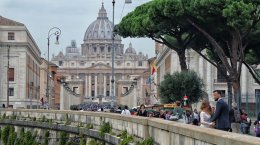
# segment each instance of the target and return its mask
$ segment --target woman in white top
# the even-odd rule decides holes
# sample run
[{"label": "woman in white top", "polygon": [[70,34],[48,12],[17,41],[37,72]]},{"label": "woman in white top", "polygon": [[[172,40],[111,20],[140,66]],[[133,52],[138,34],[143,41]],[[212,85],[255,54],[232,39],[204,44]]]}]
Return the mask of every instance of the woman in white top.
[{"label": "woman in white top", "polygon": [[124,110],[122,110],[121,114],[124,115],[131,115],[130,111],[128,109],[128,105],[127,107],[126,105]]},{"label": "woman in white top", "polygon": [[201,125],[200,125],[201,127],[212,128],[212,124],[213,125],[210,121],[211,116],[212,112],[211,107],[209,103],[209,101],[205,100],[204,99],[201,105],[200,121]]}]

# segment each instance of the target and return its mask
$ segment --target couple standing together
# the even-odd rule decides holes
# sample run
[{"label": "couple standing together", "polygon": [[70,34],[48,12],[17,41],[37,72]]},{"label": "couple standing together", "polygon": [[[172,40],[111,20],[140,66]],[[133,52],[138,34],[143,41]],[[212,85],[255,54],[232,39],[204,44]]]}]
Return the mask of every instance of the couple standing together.
[{"label": "couple standing together", "polygon": [[209,101],[204,100],[202,103],[201,108],[200,118],[201,120],[201,127],[205,127],[214,128],[225,131],[227,131],[230,129],[229,114],[229,108],[227,104],[221,97],[221,93],[219,90],[215,90],[214,92],[213,90],[213,95],[214,99],[217,103],[216,104],[216,111],[214,112],[212,112],[211,105],[210,107]]}]

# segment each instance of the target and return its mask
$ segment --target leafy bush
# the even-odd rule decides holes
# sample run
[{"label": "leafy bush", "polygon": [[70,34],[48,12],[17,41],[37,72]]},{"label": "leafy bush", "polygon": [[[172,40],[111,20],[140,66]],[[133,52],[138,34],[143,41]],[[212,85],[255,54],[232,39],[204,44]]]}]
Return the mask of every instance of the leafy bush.
[{"label": "leafy bush", "polygon": [[10,131],[10,125],[7,125],[7,127],[6,125],[2,131],[1,135],[1,139],[4,145],[7,145],[8,140]]},{"label": "leafy bush", "polygon": [[88,144],[89,145],[97,145],[97,142],[93,139],[91,139]]},{"label": "leafy bush", "polygon": [[43,114],[42,121],[43,122],[47,121],[46,120],[45,114],[44,116]]},{"label": "leafy bush", "polygon": [[80,141],[79,145],[86,145],[86,140],[83,135],[80,135]]},{"label": "leafy bush", "polygon": [[65,125],[70,125],[71,123],[70,119],[68,114],[66,114],[65,123]]},{"label": "leafy bush", "polygon": [[13,120],[15,120],[17,116],[16,115],[12,115],[11,118]]},{"label": "leafy bush", "polygon": [[93,129],[93,124],[92,123],[88,123],[86,126],[87,129]]},{"label": "leafy bush", "polygon": [[2,117],[2,119],[6,119],[6,113],[4,113]]},{"label": "leafy bush", "polygon": [[49,141],[49,137],[50,133],[48,129],[45,133],[44,137],[45,137],[44,141],[44,145],[48,145]]},{"label": "leafy bush", "polygon": [[99,131],[99,136],[103,138],[104,138],[105,134],[105,133],[109,133],[112,129],[112,128],[109,122],[103,122],[103,123],[100,128]]},{"label": "leafy bush", "polygon": [[133,136],[129,135],[128,135],[126,130],[125,130],[121,132],[119,136],[122,140],[123,139],[120,143],[120,145],[126,145],[134,141]]},{"label": "leafy bush", "polygon": [[60,131],[60,138],[59,145],[65,145],[68,139],[68,134],[66,132],[62,131],[61,133]]},{"label": "leafy bush", "polygon": [[146,139],[141,142],[137,142],[137,144],[135,145],[154,145],[154,142],[152,138],[151,137],[147,139]]}]

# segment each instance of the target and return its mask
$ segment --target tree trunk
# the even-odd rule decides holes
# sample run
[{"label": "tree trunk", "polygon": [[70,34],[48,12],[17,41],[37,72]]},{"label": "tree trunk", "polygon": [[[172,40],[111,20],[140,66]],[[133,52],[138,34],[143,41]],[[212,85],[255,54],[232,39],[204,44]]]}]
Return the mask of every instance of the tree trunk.
[{"label": "tree trunk", "polygon": [[186,60],[185,51],[177,51],[178,56],[179,58],[179,62],[181,67],[181,71],[187,71],[188,70],[187,67]]},{"label": "tree trunk", "polygon": [[225,79],[227,80],[228,92],[228,105],[230,110],[232,107],[232,101],[233,97],[232,92],[232,85],[231,81],[228,80],[230,79]]},{"label": "tree trunk", "polygon": [[240,84],[240,80],[237,80],[232,82],[234,94],[233,98],[234,102],[236,102],[239,109],[241,108],[241,91]]}]

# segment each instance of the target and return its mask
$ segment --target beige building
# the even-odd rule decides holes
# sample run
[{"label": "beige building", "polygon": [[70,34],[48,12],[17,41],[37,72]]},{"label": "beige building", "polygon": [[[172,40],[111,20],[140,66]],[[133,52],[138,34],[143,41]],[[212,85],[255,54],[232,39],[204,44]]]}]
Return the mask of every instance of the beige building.
[{"label": "beige building", "polygon": [[[205,89],[209,96],[209,98],[213,103],[212,92],[212,91],[217,90],[221,90],[225,99],[227,99],[228,92],[227,89],[227,83],[220,73],[219,73],[215,67],[205,60],[195,52],[192,50],[187,50],[186,55],[187,64],[188,68],[189,69],[193,70],[199,74],[199,75],[203,80],[205,85]],[[157,43],[156,45],[157,61],[157,75],[158,83],[159,83],[164,80],[163,79],[165,74],[168,73],[172,74],[173,73],[181,70],[179,63],[179,59],[177,53],[174,51],[163,45]],[[249,107],[254,106],[259,107],[260,110],[260,87],[255,81],[252,77],[248,70],[245,66],[242,66],[241,81],[242,106],[243,107],[245,108],[245,104],[243,105],[246,101],[249,103]],[[260,69],[259,65],[256,68]]]},{"label": "beige building", "polygon": [[41,58],[42,60],[42,62],[40,66],[40,99],[41,101],[41,98],[44,103],[43,105],[42,102],[40,108],[50,108],[54,109],[59,108],[59,103],[55,103],[55,102],[57,99],[59,100],[60,91],[59,86],[60,88],[60,84],[58,81],[57,74],[57,70],[58,66],[50,62],[49,67],[49,98],[46,98],[47,92],[47,75],[48,61],[43,58]]},{"label": "beige building", "polygon": [[[52,58],[52,62],[59,66],[58,73],[65,77],[69,87],[81,97],[81,102],[75,102],[69,101],[71,105],[89,101],[104,102],[111,102],[111,98],[112,60],[112,31],[113,26],[112,22],[108,19],[106,11],[103,5],[102,5],[97,18],[94,22],[90,24],[86,31],[81,49],[78,48],[75,41],[72,41],[70,46],[67,47],[65,54],[61,52],[56,56]],[[148,56],[146,56],[141,52],[137,53],[130,42],[128,47],[124,52],[124,46],[121,42],[121,37],[116,34],[114,43],[115,49],[115,85],[114,90],[117,103],[132,106],[137,106],[137,97],[144,97],[144,86],[147,76],[144,72],[148,69]],[[130,100],[135,100],[131,103],[119,97],[123,92],[121,91],[128,91],[135,77],[137,80],[137,86],[136,95],[131,96]],[[123,85],[119,84],[123,81],[127,81],[131,83]],[[68,108],[67,103],[63,104],[61,108]],[[77,97],[72,95],[71,95],[71,97]],[[61,99],[64,103],[64,99]],[[73,98],[69,99],[73,101]]]},{"label": "beige building", "polygon": [[0,61],[1,59],[0,68],[0,99],[1,105],[3,104],[7,105],[7,99],[9,96],[9,106],[15,108],[23,107],[24,108],[35,108],[39,105],[40,89],[40,65],[41,61],[40,54],[41,52],[33,38],[24,24],[5,18],[0,15]]}]

